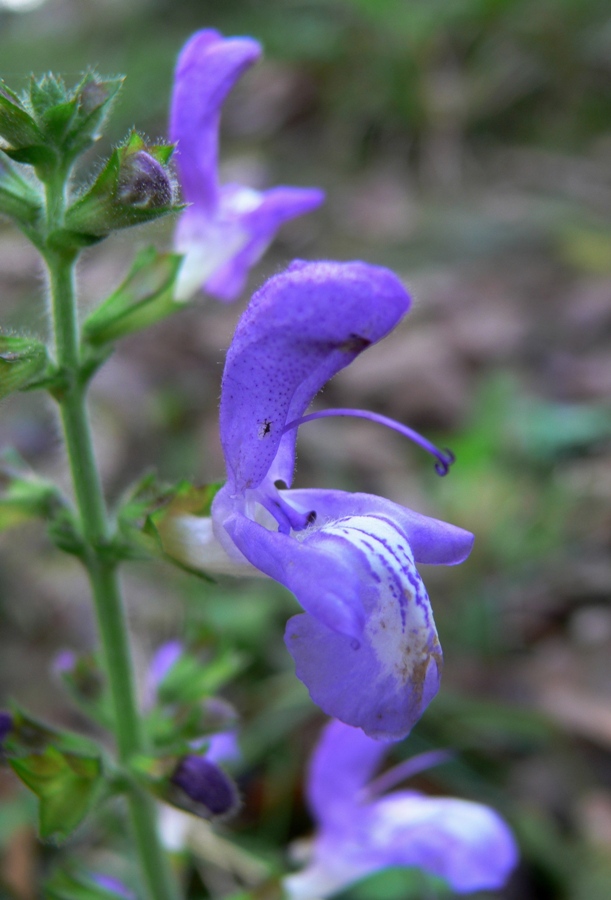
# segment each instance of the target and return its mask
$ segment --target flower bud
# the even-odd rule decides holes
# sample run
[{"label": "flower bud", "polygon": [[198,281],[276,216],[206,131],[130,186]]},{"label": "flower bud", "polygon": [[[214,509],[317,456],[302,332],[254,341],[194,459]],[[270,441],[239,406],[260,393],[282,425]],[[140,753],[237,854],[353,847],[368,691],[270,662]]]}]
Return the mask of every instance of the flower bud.
[{"label": "flower bud", "polygon": [[0,750],[3,744],[13,727],[13,717],[7,712],[2,710],[0,713]]},{"label": "flower bud", "polygon": [[125,143],[114,151],[93,184],[67,211],[64,231],[56,235],[56,242],[63,244],[84,245],[93,243],[108,235],[111,231],[143,223],[180,208],[174,205],[174,184],[172,176],[167,166],[173,151],[173,146],[147,145],[141,137],[133,132]]},{"label": "flower bud", "polygon": [[141,150],[128,157],[120,173],[119,182],[116,196],[119,203],[144,209],[157,209],[171,204],[173,199],[173,185],[168,173],[161,164],[148,152]]},{"label": "flower bud", "polygon": [[187,755],[179,763],[170,779],[171,783],[177,790],[171,798],[175,805],[180,806],[205,819],[228,816],[238,810],[239,800],[235,784],[223,770],[203,756]]}]

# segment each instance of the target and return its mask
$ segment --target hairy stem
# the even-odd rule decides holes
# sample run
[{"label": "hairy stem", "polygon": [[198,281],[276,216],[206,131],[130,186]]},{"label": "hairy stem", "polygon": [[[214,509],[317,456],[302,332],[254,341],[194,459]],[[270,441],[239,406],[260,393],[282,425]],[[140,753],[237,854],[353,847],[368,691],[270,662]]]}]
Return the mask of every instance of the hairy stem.
[{"label": "hairy stem", "polygon": [[[111,697],[118,757],[122,764],[127,765],[132,757],[145,749],[136,698],[127,624],[115,562],[108,552],[112,536],[94,450],[86,400],[86,382],[81,375],[81,352],[74,276],[75,254],[53,247],[52,233],[62,226],[65,206],[65,173],[58,173],[57,178],[47,183],[47,244],[44,250],[44,257],[48,267],[57,363],[62,375],[62,386],[58,398],[68,458],[86,551],[84,560],[92,589],[102,650],[102,659]],[[131,822],[143,876],[151,900],[176,900],[178,892],[157,833],[155,804],[150,796],[134,787],[128,794]]]}]

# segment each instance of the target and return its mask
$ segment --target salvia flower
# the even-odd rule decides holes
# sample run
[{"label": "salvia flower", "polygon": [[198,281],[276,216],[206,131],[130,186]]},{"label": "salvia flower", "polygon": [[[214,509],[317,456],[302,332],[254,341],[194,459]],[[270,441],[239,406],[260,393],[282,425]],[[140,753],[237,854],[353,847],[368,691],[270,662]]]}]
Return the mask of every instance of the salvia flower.
[{"label": "salvia flower", "polygon": [[[284,273],[272,278],[256,293],[240,321],[227,355],[221,391],[220,432],[227,468],[227,483],[216,496],[209,519],[186,516],[171,517],[161,537],[168,552],[182,561],[210,572],[262,573],[279,581],[295,594],[305,612],[288,621],[285,639],[299,676],[323,711],[380,739],[405,737],[439,688],[442,656],[427,594],[415,563],[455,564],[464,560],[472,546],[473,535],[459,528],[421,515],[378,496],[323,489],[289,490],[295,461],[296,428],[311,400],[331,376],[351,362],[365,348],[386,336],[407,312],[411,299],[391,271],[362,263],[294,262]],[[434,453],[443,472],[452,459],[407,429],[407,433]]]},{"label": "salvia flower", "polygon": [[[307,801],[316,824],[311,860],[303,871],[285,878],[284,885],[290,900],[323,900],[358,880],[384,868],[394,866],[418,867],[430,874],[445,879],[457,894],[503,887],[517,861],[517,847],[510,829],[496,812],[482,804],[453,798],[429,797],[415,791],[402,790],[381,796],[381,791],[404,780],[409,773],[404,764],[371,781],[388,748],[387,744],[369,738],[361,731],[334,720],[326,726],[312,757],[306,788]],[[424,767],[417,757],[407,764],[413,774]]]},{"label": "salvia flower", "polygon": [[178,222],[175,239],[176,250],[185,255],[176,291],[177,299],[188,299],[199,287],[223,301],[234,300],[243,288],[250,268],[260,259],[283,222],[310,211],[320,205],[325,197],[320,190],[288,187],[276,187],[263,193],[238,184],[218,185],[218,138],[221,107],[228,93],[244,71],[260,57],[262,47],[249,37],[224,38],[215,30],[203,30],[194,34],[179,54],[171,104],[170,139],[178,144],[176,163],[185,201],[189,204]]}]

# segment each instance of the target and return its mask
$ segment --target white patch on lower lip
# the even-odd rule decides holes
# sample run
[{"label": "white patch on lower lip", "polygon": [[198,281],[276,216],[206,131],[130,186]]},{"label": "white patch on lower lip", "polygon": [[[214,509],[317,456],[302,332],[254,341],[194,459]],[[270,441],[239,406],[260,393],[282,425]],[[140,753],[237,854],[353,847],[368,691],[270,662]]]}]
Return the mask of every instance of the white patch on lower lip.
[{"label": "white patch on lower lip", "polygon": [[400,689],[410,682],[416,689],[424,684],[430,663],[441,664],[441,654],[426,591],[414,563],[412,552],[405,538],[391,522],[377,516],[354,516],[339,520],[323,529],[348,541],[364,555],[371,573],[372,585],[376,588],[374,604],[366,610],[367,620],[363,636],[373,650],[379,663],[378,681],[391,677]]}]

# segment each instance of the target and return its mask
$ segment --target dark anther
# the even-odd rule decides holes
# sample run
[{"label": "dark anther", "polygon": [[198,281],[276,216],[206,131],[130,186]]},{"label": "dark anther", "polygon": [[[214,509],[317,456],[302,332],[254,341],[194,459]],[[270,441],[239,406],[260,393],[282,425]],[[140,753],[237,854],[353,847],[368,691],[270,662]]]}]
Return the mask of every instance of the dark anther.
[{"label": "dark anther", "polygon": [[317,515],[316,511],[314,510],[313,510],[308,513],[307,518],[307,525],[312,525],[316,521]]},{"label": "dark anther", "polygon": [[442,477],[448,474],[450,467],[455,461],[455,454],[450,450],[446,448],[441,453],[434,467],[438,475]]},{"label": "dark anther", "polygon": [[279,490],[286,490],[288,487],[285,481],[281,479],[277,479],[274,483],[274,486]]}]

